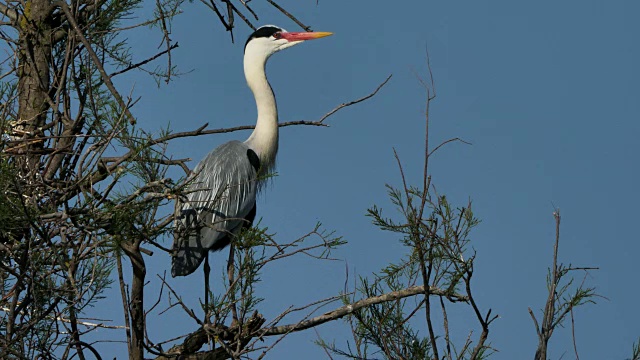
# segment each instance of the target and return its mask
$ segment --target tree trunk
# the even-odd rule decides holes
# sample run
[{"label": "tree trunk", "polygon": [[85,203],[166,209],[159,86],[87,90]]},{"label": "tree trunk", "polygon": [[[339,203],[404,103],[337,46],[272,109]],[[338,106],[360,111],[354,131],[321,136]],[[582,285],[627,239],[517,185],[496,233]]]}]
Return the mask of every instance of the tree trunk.
[{"label": "tree trunk", "polygon": [[[25,5],[24,14],[19,20],[18,81],[18,99],[19,103],[18,116],[18,123],[14,129],[23,134],[23,139],[27,140],[39,134],[38,128],[42,127],[45,123],[49,104],[47,100],[50,87],[50,70],[52,58],[51,53],[51,18],[52,8],[50,0],[28,0]],[[39,167],[39,155],[27,150],[41,148],[43,144],[42,140],[27,145],[24,149],[28,153],[22,164],[22,169],[29,178],[37,174]]]},{"label": "tree trunk", "polygon": [[131,341],[129,359],[144,360],[144,354],[145,319],[144,304],[144,286],[146,274],[146,268],[143,256],[140,250],[140,240],[137,240],[132,243],[123,243],[122,247],[131,262],[133,272],[132,283],[130,293],[130,300],[129,309],[130,315]]}]

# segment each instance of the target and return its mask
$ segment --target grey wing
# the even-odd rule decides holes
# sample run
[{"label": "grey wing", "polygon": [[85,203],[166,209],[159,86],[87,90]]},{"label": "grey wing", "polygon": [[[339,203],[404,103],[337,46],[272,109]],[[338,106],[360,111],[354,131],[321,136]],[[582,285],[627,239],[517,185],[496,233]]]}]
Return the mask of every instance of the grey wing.
[{"label": "grey wing", "polygon": [[194,169],[195,178],[187,189],[187,200],[178,206],[176,227],[174,237],[172,260],[172,276],[186,276],[197,269],[209,250],[220,250],[230,243],[230,238],[255,217],[255,202],[257,190],[256,177],[260,165],[258,157],[245,143],[233,141],[224,144],[210,152]]}]

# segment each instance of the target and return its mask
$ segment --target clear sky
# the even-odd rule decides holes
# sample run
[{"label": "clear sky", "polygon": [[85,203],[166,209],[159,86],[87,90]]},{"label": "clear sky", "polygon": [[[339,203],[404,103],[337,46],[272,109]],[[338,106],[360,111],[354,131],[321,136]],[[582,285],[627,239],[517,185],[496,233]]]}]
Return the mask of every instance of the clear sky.
[{"label": "clear sky", "polygon": [[[428,43],[438,96],[432,104],[432,144],[457,136],[474,145],[451,144],[432,159],[432,178],[439,191],[461,206],[470,198],[481,223],[471,235],[477,254],[475,292],[481,306],[501,316],[491,327],[490,342],[499,351],[493,359],[532,358],[537,342],[527,307],[539,312],[546,297],[545,277],[552,257],[554,205],[562,210],[560,261],[578,266],[601,267],[585,280],[606,298],[576,311],[577,343],[581,359],[627,359],[633,343],[640,335],[636,255],[640,249],[637,229],[640,171],[639,167],[640,53],[639,1],[605,1],[378,1],[281,1],[283,5],[316,30],[335,32],[334,36],[301,45],[271,57],[267,73],[277,96],[281,121],[316,119],[340,103],[366,95],[391,73],[394,79],[375,98],[330,117],[330,128],[290,127],[281,130],[277,177],[258,204],[258,216],[283,242],[299,237],[320,221],[350,242],[334,255],[345,261],[321,263],[304,258],[283,261],[265,272],[257,293],[266,299],[260,310],[269,319],[291,305],[298,306],[342,291],[347,266],[351,277],[365,276],[400,258],[404,251],[392,235],[375,229],[364,212],[375,203],[391,211],[384,184],[401,185],[392,150],[395,146],[406,168],[409,182],[419,184],[424,126],[424,92],[413,73],[425,75],[425,47]],[[243,43],[251,31],[239,23],[233,45],[212,12],[198,2],[183,4],[184,13],[173,24],[172,39],[180,44],[172,59],[186,74],[171,84],[157,88],[153,80],[141,74],[119,80],[124,93],[135,83],[135,93],[143,97],[133,111],[146,129],[192,130],[207,122],[214,128],[253,124],[256,112],[242,73]],[[192,157],[195,163],[217,145],[232,139],[246,139],[248,131],[180,140],[168,149],[177,158]],[[327,357],[313,342],[315,331],[288,336],[270,355],[275,359],[322,359]],[[150,322],[150,334],[155,340],[166,339],[197,329],[179,310]],[[201,271],[191,276],[171,281],[195,309],[202,292]],[[574,358],[569,329],[560,329],[550,342],[551,358]],[[130,37],[138,58],[155,53],[160,39],[145,32]],[[349,334],[346,324],[340,321],[316,329],[326,339],[344,347]],[[293,31],[299,28],[258,0],[250,3],[264,14],[259,24],[276,24]],[[157,253],[148,263],[152,290],[158,286],[155,274],[170,270],[169,256]],[[102,303],[107,314],[122,323],[121,309]],[[213,254],[214,272],[220,272],[227,253]],[[449,309],[453,317],[470,316],[463,305]],[[464,337],[473,319],[459,326],[458,337]],[[153,291],[147,295],[147,308],[156,300]]]}]

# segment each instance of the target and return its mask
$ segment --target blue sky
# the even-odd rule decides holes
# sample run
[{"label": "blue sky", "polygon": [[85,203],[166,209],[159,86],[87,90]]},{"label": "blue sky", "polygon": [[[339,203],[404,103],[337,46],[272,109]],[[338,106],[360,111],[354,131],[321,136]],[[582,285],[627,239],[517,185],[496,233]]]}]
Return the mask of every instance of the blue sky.
[{"label": "blue sky", "polygon": [[[268,76],[277,96],[281,121],[318,118],[337,105],[367,94],[391,73],[394,78],[374,99],[344,110],[329,119],[330,128],[290,127],[281,130],[277,177],[258,204],[258,217],[284,242],[308,232],[318,220],[350,241],[334,255],[344,261],[318,262],[303,258],[283,261],[266,271],[257,291],[266,299],[261,310],[268,319],[291,305],[300,305],[336,294],[343,289],[346,266],[351,276],[366,276],[401,257],[404,250],[392,235],[375,229],[364,212],[375,203],[391,211],[384,184],[401,185],[392,150],[397,149],[411,183],[420,183],[426,95],[413,72],[426,76],[425,49],[428,44],[438,95],[431,108],[431,143],[459,136],[473,145],[449,144],[432,159],[431,172],[439,191],[461,206],[469,199],[482,222],[471,235],[477,256],[474,290],[481,307],[501,316],[491,327],[490,342],[499,351],[493,359],[532,358],[537,342],[527,307],[539,312],[546,297],[545,276],[551,260],[554,229],[552,213],[556,205],[563,215],[559,260],[579,266],[600,267],[585,280],[605,298],[576,311],[576,337],[581,359],[624,359],[630,356],[632,343],[640,336],[636,255],[640,248],[637,229],[640,171],[638,163],[640,56],[638,43],[640,3],[633,1],[492,1],[422,2],[354,1],[284,1],[280,3],[316,30],[335,32],[333,37],[311,42],[275,55],[268,65]],[[141,74],[118,80],[125,94],[132,87],[142,99],[133,110],[146,129],[192,130],[208,122],[212,128],[251,124],[256,120],[253,100],[242,73],[242,47],[251,30],[239,25],[233,45],[212,12],[199,3],[186,3],[172,30],[172,40],[179,42],[172,61],[187,73],[168,86],[156,87],[153,80]],[[246,139],[248,131],[179,140],[168,149],[176,158],[191,157],[195,162],[220,143],[233,139]],[[312,342],[317,333],[292,334],[274,349],[271,358],[327,358]],[[176,310],[151,323],[150,333],[157,341],[195,330],[195,324]],[[202,289],[201,272],[171,282],[195,308]],[[569,329],[559,329],[550,342],[551,358],[574,358]],[[130,37],[137,55],[156,53],[160,38],[144,30]],[[344,346],[349,333],[346,325],[340,321],[316,329],[325,339]],[[258,1],[250,3],[263,13],[259,24],[277,24],[294,32],[296,25]],[[159,286],[154,274],[169,270],[169,257],[159,253],[149,260],[151,288]],[[464,337],[471,326],[468,310],[461,306],[448,309],[459,320],[458,337]],[[214,271],[221,271],[226,253],[213,254]],[[103,304],[105,313],[121,320],[121,309]],[[149,293],[147,307],[156,300]]]}]

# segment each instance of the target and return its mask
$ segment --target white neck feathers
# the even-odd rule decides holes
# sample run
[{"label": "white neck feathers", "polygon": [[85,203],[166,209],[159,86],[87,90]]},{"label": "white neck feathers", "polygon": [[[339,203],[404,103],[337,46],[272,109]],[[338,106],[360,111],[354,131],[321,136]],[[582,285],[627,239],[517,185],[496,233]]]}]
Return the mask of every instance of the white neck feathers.
[{"label": "white neck feathers", "polygon": [[264,52],[259,48],[253,48],[250,43],[245,50],[244,63],[244,70],[247,83],[254,95],[257,108],[257,121],[255,129],[245,143],[260,157],[262,172],[268,171],[274,167],[278,144],[278,122],[277,107],[275,97],[266,77],[265,68],[267,59],[270,54]]}]

